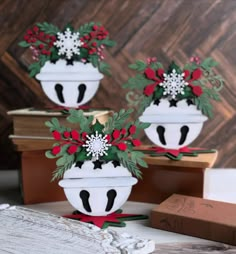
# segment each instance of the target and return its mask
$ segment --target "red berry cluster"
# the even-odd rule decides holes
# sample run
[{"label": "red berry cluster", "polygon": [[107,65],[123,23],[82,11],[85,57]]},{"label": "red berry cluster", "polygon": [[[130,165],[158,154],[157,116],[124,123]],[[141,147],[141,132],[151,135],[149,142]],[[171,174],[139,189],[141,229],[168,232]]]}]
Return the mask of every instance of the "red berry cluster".
[{"label": "red berry cluster", "polygon": [[108,35],[109,34],[107,30],[102,26],[100,26],[94,25],[92,31],[88,34],[85,35],[80,39],[83,43],[82,47],[87,49],[88,50],[88,54],[91,55],[97,53],[99,57],[101,60],[104,59],[104,55],[102,54],[102,50],[105,48],[104,45],[102,45],[98,47],[98,45],[97,41],[102,40],[104,40]]},{"label": "red berry cluster", "polygon": [[[160,68],[156,70],[156,71],[149,67],[145,69],[144,74],[147,79],[151,80],[151,83],[144,88],[143,92],[146,96],[150,96],[151,95],[155,92],[156,86],[157,86],[164,80],[163,73],[164,75],[164,70]],[[202,88],[200,86],[196,86],[190,83],[201,78],[202,73],[200,69],[199,68],[190,73],[190,71],[186,70],[183,71],[184,75],[184,80],[188,82],[188,86],[191,87],[193,94],[197,96],[200,96],[203,92]]]},{"label": "red berry cluster", "polygon": [[28,43],[31,44],[31,48],[33,51],[34,58],[35,57],[39,57],[37,56],[41,54],[44,55],[50,55],[51,53],[51,51],[50,51],[53,46],[55,41],[56,41],[56,36],[47,34],[40,30],[38,26],[34,26],[32,30],[28,30],[24,36],[24,40]]},{"label": "red berry cluster", "polygon": [[[80,147],[85,144],[85,143],[87,139],[87,134],[88,133],[84,132],[80,134],[78,131],[74,130],[70,131],[65,131],[62,133],[56,130],[52,132],[52,134],[55,140],[60,141],[61,141],[61,145],[57,145],[52,148],[52,154],[55,155],[59,154],[61,151],[62,146],[67,145],[69,145],[67,149],[67,153],[69,154],[73,154],[77,152],[78,151],[78,147]],[[138,139],[133,139],[132,137],[136,132],[136,127],[135,125],[131,125],[127,131],[125,128],[121,129],[122,130],[115,129],[110,136],[110,134],[106,134],[106,138],[109,144],[113,145],[111,146],[116,146],[119,150],[124,151],[126,151],[128,147],[126,142],[129,141],[134,146],[140,146],[141,144],[140,140]]]},{"label": "red berry cluster", "polygon": [[130,142],[134,145],[132,146],[137,146],[141,145],[141,143],[139,139],[133,139],[132,136],[133,135],[136,133],[136,127],[135,125],[131,125],[128,130],[128,131],[124,128],[120,130],[116,129],[113,131],[112,135],[107,135],[107,138],[108,142],[114,146],[116,146],[119,150],[123,151],[127,150],[128,147],[127,146],[126,141],[132,141]]},{"label": "red berry cluster", "polygon": [[81,133],[81,136],[79,132],[75,130],[70,131],[64,131],[63,133],[59,133],[61,132],[55,130],[52,134],[53,134],[54,139],[59,141],[63,141],[60,145],[54,146],[52,149],[52,154],[55,155],[59,154],[61,151],[61,147],[69,144],[67,151],[69,154],[73,154],[77,152],[78,148],[79,147],[86,143],[85,142],[87,134],[86,132]]},{"label": "red berry cluster", "polygon": [[200,65],[201,62],[199,57],[197,56],[193,56],[190,58],[190,62],[194,63],[194,62],[198,65]]}]

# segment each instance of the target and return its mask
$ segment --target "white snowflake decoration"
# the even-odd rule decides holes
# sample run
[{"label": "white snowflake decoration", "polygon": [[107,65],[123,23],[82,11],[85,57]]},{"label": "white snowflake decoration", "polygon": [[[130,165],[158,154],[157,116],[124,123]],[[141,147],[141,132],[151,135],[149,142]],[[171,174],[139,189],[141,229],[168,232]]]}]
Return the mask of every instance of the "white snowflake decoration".
[{"label": "white snowflake decoration", "polygon": [[79,34],[78,32],[74,33],[73,34],[69,28],[68,27],[64,33],[57,32],[58,38],[56,42],[54,42],[54,45],[58,47],[59,50],[58,55],[65,55],[67,59],[72,59],[70,58],[74,55],[72,54],[78,55],[80,54],[80,50],[79,48],[82,44],[82,43],[79,38]]},{"label": "white snowflake decoration", "polygon": [[98,161],[99,157],[100,156],[107,155],[107,152],[106,152],[111,144],[107,144],[108,140],[106,139],[107,135],[103,136],[96,131],[95,135],[93,134],[90,136],[87,135],[86,138],[89,140],[86,140],[86,144],[83,145],[83,147],[87,147],[86,151],[88,152],[87,155],[88,157],[91,153],[93,157],[95,157]]},{"label": "white snowflake decoration", "polygon": [[188,85],[188,81],[187,83],[184,79],[184,73],[178,74],[174,68],[172,71],[172,73],[168,74],[163,73],[164,79],[165,80],[158,85],[162,86],[164,89],[163,95],[170,95],[171,99],[175,99],[177,94],[184,94],[184,87]]}]

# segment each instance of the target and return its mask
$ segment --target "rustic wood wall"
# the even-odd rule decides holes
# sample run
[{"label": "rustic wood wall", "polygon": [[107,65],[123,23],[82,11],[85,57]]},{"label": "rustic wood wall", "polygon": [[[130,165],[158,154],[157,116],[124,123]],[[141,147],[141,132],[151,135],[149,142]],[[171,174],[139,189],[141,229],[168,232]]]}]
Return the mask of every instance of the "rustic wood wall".
[{"label": "rustic wood wall", "polygon": [[[48,21],[61,27],[70,22],[76,27],[92,20],[102,22],[110,32],[112,38],[117,41],[117,46],[107,53],[107,60],[111,65],[113,72],[113,78],[104,78],[96,97],[91,101],[90,106],[106,106],[116,110],[122,107],[126,107],[125,95],[126,91],[121,90],[121,86],[133,72],[126,67],[136,59],[145,59],[149,56],[155,56],[167,65],[172,58],[179,64],[183,64],[193,55],[198,55],[203,58],[211,56],[222,64],[216,70],[226,79],[226,86],[222,93],[223,101],[215,106],[215,120],[208,121],[205,125],[201,135],[194,145],[219,149],[219,157],[216,167],[236,167],[236,116],[235,112],[236,100],[236,0],[150,0],[146,1],[140,0],[48,0],[0,0],[0,89],[0,136],[0,168],[14,168],[19,167],[19,156],[13,151],[13,147],[7,136],[12,132],[12,121],[6,114],[8,110],[32,106],[39,107],[47,106],[51,104],[43,93],[37,81],[28,77],[27,67],[31,59],[25,50],[16,45],[23,37],[24,32],[36,22]],[[143,141],[148,142],[144,137]]]}]

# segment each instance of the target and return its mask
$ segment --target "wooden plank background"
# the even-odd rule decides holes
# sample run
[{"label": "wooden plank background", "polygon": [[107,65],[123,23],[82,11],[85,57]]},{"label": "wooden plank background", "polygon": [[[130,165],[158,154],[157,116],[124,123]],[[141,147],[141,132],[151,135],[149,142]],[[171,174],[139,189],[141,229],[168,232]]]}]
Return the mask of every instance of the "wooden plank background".
[{"label": "wooden plank background", "polygon": [[[210,148],[215,148],[219,150],[219,157],[215,167],[236,167],[236,116],[235,112],[236,96],[236,0],[150,0],[146,1],[140,0],[59,0],[0,0],[0,7],[0,107],[0,168],[19,168],[19,156],[14,150],[8,135],[12,133],[12,119],[5,113],[9,110],[31,106],[40,107],[52,105],[43,93],[37,81],[28,77],[27,67],[31,59],[29,53],[16,45],[23,38],[24,32],[35,23],[45,21],[53,23],[61,28],[66,24],[70,22],[76,27],[86,22],[92,21],[100,21],[110,32],[111,38],[117,41],[117,45],[106,54],[107,61],[112,65],[113,78],[104,78],[96,96],[90,103],[90,107],[109,107],[115,110],[127,106],[125,98],[126,91],[121,89],[121,85],[134,73],[126,67],[137,59],[145,59],[149,56],[155,56],[166,65],[173,59],[179,64],[183,64],[193,55],[197,55],[201,58],[211,56],[222,64],[215,70],[225,78],[226,86],[222,92],[222,103],[215,105],[215,119],[207,122],[199,138],[195,141],[194,145]],[[143,134],[142,140],[148,144],[149,142]]]}]

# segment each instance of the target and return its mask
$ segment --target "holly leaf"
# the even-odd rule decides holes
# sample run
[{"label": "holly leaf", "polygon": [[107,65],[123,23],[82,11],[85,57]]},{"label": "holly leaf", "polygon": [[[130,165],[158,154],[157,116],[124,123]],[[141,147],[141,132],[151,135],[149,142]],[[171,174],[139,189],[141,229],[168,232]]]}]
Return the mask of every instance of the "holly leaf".
[{"label": "holly leaf", "polygon": [[186,98],[189,99],[194,97],[194,95],[191,88],[188,86],[187,85],[184,89],[184,93],[183,94],[179,94],[177,95],[177,99],[181,100]]},{"label": "holly leaf", "polygon": [[175,68],[175,71],[179,74],[183,73],[182,72],[181,68],[173,61],[170,65],[168,69],[168,73],[172,73],[172,72]]},{"label": "holly leaf", "polygon": [[138,60],[137,59],[136,63],[132,64],[129,65],[129,68],[135,70],[142,72],[143,71],[147,68],[147,64],[145,62]]},{"label": "holly leaf", "polygon": [[84,48],[80,48],[80,56],[79,54],[80,59],[87,59],[88,57],[88,49]]},{"label": "holly leaf", "polygon": [[83,161],[91,159],[93,157],[91,155],[87,156],[87,150],[86,152],[85,148],[83,148],[78,152],[77,151],[75,159],[76,163],[78,161]]},{"label": "holly leaf", "polygon": [[51,54],[50,59],[52,62],[55,62],[60,59],[60,56],[58,55],[58,51],[54,46],[51,50]]},{"label": "holly leaf", "polygon": [[159,99],[163,96],[164,88],[159,86],[158,85],[154,93],[154,97],[155,99]]},{"label": "holly leaf", "polygon": [[25,41],[22,41],[18,43],[19,46],[24,47],[29,47],[31,45]]},{"label": "holly leaf", "polygon": [[67,29],[67,28],[72,32],[74,32],[74,27],[69,23],[64,27],[63,31],[66,31]]},{"label": "holly leaf", "polygon": [[102,125],[96,118],[96,122],[93,126],[93,130],[98,132],[99,133],[103,133],[104,125]]},{"label": "holly leaf", "polygon": [[106,161],[118,160],[117,154],[118,148],[116,146],[113,146],[109,147],[107,151],[107,155],[105,155],[101,158]]}]

